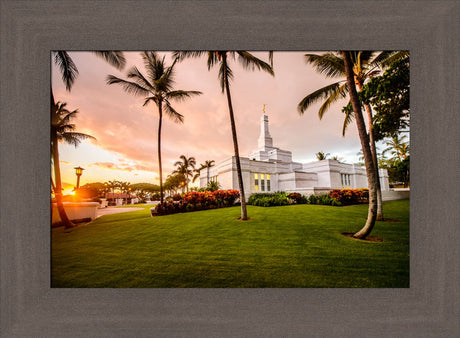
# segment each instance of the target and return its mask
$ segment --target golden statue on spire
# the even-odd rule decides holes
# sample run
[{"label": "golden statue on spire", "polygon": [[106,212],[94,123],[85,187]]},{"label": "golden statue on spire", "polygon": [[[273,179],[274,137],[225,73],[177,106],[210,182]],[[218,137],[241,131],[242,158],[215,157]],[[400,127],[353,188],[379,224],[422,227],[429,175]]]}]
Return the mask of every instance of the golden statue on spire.
[{"label": "golden statue on spire", "polygon": [[265,108],[266,104],[263,104],[263,113],[265,113]]}]

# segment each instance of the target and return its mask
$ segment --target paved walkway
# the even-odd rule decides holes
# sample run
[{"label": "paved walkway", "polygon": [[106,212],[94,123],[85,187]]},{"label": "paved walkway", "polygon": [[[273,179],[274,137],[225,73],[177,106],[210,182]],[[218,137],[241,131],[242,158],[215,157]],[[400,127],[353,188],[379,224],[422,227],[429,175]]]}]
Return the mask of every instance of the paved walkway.
[{"label": "paved walkway", "polygon": [[142,210],[145,208],[133,207],[126,208],[110,207],[106,207],[108,208],[99,209],[98,207],[97,211],[97,215],[96,218],[100,218],[99,217],[104,215],[122,213],[135,211]]}]

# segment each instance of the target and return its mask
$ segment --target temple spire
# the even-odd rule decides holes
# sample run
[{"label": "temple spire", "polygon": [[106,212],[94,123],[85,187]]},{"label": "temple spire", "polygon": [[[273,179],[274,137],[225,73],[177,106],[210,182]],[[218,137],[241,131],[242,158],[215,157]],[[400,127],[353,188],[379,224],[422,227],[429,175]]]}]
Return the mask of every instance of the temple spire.
[{"label": "temple spire", "polygon": [[266,115],[265,114],[265,105],[264,103],[263,110],[263,114],[261,118],[261,130],[258,142],[259,149],[264,149],[268,147],[273,147],[273,141],[271,136],[269,132],[268,116]]}]

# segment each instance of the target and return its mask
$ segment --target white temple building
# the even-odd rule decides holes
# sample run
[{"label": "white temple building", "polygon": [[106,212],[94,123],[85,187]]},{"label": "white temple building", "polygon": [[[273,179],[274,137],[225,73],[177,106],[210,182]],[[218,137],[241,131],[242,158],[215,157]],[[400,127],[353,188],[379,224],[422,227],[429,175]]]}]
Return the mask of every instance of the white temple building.
[{"label": "white temple building", "polygon": [[[260,136],[258,140],[258,148],[246,157],[240,157],[240,161],[246,199],[253,193],[282,191],[291,192],[297,192],[305,195],[326,193],[334,189],[350,189],[367,188],[366,168],[358,164],[348,164],[329,159],[307,163],[293,162],[292,157],[292,152],[275,147],[269,131],[268,117],[264,114],[261,119],[261,125]],[[209,169],[209,177],[206,168],[200,171],[200,187],[205,187],[208,181],[217,181],[222,189],[239,189],[235,157],[233,156],[218,163]],[[380,180],[382,192],[390,190],[387,169],[380,169]]]}]

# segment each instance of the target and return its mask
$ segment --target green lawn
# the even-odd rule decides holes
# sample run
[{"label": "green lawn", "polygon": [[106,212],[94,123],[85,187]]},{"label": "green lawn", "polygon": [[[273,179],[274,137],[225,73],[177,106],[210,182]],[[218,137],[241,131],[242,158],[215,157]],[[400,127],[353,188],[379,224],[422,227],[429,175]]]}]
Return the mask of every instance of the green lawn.
[{"label": "green lawn", "polygon": [[354,232],[360,229],[365,222],[367,214],[367,205],[340,207],[309,205],[297,205],[267,208],[248,206],[249,222],[238,221],[240,207],[235,207],[156,217],[150,217],[148,210],[152,206],[145,206],[145,210],[104,216],[89,224],[67,231],[62,228],[52,229],[52,287],[409,287],[409,200],[384,202],[384,216],[400,222],[377,222],[371,235],[381,238],[384,242],[363,242],[343,236],[341,232]]}]

